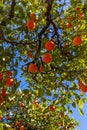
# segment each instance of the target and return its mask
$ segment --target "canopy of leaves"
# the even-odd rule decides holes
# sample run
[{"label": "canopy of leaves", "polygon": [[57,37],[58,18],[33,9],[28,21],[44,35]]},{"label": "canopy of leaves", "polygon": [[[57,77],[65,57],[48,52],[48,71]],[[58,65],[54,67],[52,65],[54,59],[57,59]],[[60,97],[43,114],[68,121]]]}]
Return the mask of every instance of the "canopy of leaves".
[{"label": "canopy of leaves", "polygon": [[[74,129],[78,124],[75,120],[71,115],[73,112],[72,107],[76,108],[78,105],[78,109],[81,115],[85,114],[81,111],[86,100],[85,94],[78,85],[78,81],[83,81],[87,88],[87,0],[25,0],[2,0],[0,3],[0,122],[0,126],[1,130],[19,130],[20,126],[24,126],[25,130],[70,130]],[[56,44],[54,50],[50,51],[45,48],[45,43],[51,40]],[[43,62],[43,55],[49,52],[52,56],[52,62],[48,63]],[[29,72],[29,65],[32,63],[37,66],[37,72],[33,73]],[[80,36],[82,44],[76,46],[73,39]],[[28,27],[28,23],[30,20],[34,22],[33,24],[33,28],[29,29]],[[11,78],[14,82],[13,85],[8,85],[7,78]],[[40,67],[44,67],[44,71],[40,71]],[[78,40],[77,39],[76,44],[77,44]]]}]

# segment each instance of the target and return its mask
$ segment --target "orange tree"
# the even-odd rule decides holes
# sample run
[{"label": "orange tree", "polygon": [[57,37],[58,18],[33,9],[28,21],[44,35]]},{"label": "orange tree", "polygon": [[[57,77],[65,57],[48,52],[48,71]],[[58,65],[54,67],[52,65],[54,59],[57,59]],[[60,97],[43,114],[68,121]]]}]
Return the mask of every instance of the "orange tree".
[{"label": "orange tree", "polygon": [[33,0],[2,0],[0,3],[0,66],[0,130],[37,130],[72,130],[79,125],[72,116],[72,107],[76,108],[77,106],[81,115],[85,114],[82,112],[83,104],[86,100],[87,84],[87,25],[87,0],[82,1],[80,0]]}]

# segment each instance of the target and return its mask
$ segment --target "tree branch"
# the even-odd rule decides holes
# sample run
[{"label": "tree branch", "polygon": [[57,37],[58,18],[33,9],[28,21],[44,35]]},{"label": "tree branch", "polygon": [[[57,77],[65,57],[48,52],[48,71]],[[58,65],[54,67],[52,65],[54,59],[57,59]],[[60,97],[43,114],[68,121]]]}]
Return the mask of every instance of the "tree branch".
[{"label": "tree branch", "polygon": [[14,16],[14,8],[16,4],[16,0],[12,0],[11,9],[9,13],[10,18],[13,18]]},{"label": "tree branch", "polygon": [[52,6],[54,0],[46,0],[47,6],[47,10],[45,14],[47,17],[51,14],[50,13]]},{"label": "tree branch", "polygon": [[45,32],[49,26],[50,24],[50,11],[52,7],[53,1],[55,0],[46,0],[47,6],[47,10],[45,14],[47,23],[46,22],[46,26],[44,26],[38,35],[38,43],[39,43],[37,52],[36,52],[35,56],[40,52],[41,48],[41,38],[42,36]]}]

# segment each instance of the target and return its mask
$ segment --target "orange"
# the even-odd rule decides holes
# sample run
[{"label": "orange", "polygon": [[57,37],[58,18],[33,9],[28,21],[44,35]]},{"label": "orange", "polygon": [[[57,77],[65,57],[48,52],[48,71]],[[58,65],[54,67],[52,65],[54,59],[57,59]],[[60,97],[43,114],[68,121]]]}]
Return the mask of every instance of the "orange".
[{"label": "orange", "polygon": [[72,23],[71,22],[67,24],[67,28],[71,28],[72,27]]},{"label": "orange", "polygon": [[24,126],[22,126],[24,125],[20,126],[20,130],[24,130]]},{"label": "orange", "polygon": [[32,51],[27,51],[27,55],[29,58],[33,58],[33,56]]},{"label": "orange", "polygon": [[60,126],[64,126],[64,123],[61,122]]},{"label": "orange", "polygon": [[69,21],[72,21],[73,20],[73,16],[71,16],[67,17],[68,22]]},{"label": "orange", "polygon": [[20,124],[18,120],[15,124],[15,126],[18,126]]},{"label": "orange", "polygon": [[76,36],[75,38],[74,36],[73,43],[76,47],[77,46],[81,45],[82,43],[83,42],[81,37],[80,36]]},{"label": "orange", "polygon": [[86,74],[87,72],[87,67],[85,70]]},{"label": "orange", "polygon": [[56,108],[52,105],[50,105],[49,108],[50,111],[54,111],[55,109]]},{"label": "orange", "polygon": [[3,120],[3,118],[4,117],[0,116],[0,120]]},{"label": "orange", "polygon": [[87,37],[87,33],[86,32],[85,37]]},{"label": "orange", "polygon": [[51,40],[47,42],[46,41],[45,48],[46,50],[50,51],[54,50],[55,46],[55,43]]},{"label": "orange", "polygon": [[2,90],[1,95],[2,93],[2,97],[6,97],[7,95],[7,91],[6,90]]},{"label": "orange", "polygon": [[63,112],[60,114],[62,118],[63,116],[64,118],[64,112]]},{"label": "orange", "polygon": [[37,101],[33,101],[35,102],[33,103],[35,107],[39,107],[39,105]]},{"label": "orange", "polygon": [[45,119],[49,118],[50,114],[45,114],[44,117]]},{"label": "orange", "polygon": [[8,76],[12,76],[12,71],[8,70],[10,71],[7,71],[6,75]]},{"label": "orange", "polygon": [[80,10],[79,6],[78,8],[77,6],[75,9],[76,12],[79,12]]},{"label": "orange", "polygon": [[0,73],[0,80],[4,79],[3,78],[3,73]]},{"label": "orange", "polygon": [[14,79],[12,78],[6,78],[6,86],[10,87],[14,85]]},{"label": "orange", "polygon": [[46,63],[48,63],[52,62],[52,58],[51,54],[47,53],[46,52],[43,56],[42,61]]},{"label": "orange", "polygon": [[35,20],[29,20],[27,23],[27,27],[30,31],[31,30],[35,29],[36,25],[37,24],[33,21]]},{"label": "orange", "polygon": [[79,17],[81,20],[84,16],[84,15],[81,11],[81,13],[79,13]]},{"label": "orange", "polygon": [[34,19],[35,18],[35,14],[31,13],[33,14],[30,14],[31,19]]},{"label": "orange", "polygon": [[11,119],[11,116],[6,116],[6,119],[9,120]]},{"label": "orange", "polygon": [[43,73],[44,71],[44,67],[42,65],[39,70],[41,70],[39,71]]},{"label": "orange", "polygon": [[20,121],[16,121],[15,126],[18,126],[21,122],[22,124],[22,120],[18,120]]},{"label": "orange", "polygon": [[78,84],[79,88],[82,89],[80,88],[85,85],[84,84],[82,81],[79,81]]},{"label": "orange", "polygon": [[87,92],[87,85],[85,85],[81,87],[82,92]]},{"label": "orange", "polygon": [[36,64],[32,63],[31,63],[28,68],[28,71],[32,73],[37,73],[38,69]]},{"label": "orange", "polygon": [[0,98],[0,105],[3,103],[4,99],[1,95]]},{"label": "orange", "polygon": [[20,107],[24,107],[25,106],[24,103],[20,103]]}]

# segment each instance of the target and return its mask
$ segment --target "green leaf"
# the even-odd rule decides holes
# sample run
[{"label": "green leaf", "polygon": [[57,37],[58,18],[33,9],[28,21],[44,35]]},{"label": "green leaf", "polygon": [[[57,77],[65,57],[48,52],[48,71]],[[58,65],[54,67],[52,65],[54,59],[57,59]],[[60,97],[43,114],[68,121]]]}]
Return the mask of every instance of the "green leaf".
[{"label": "green leaf", "polygon": [[82,109],[79,108],[78,110],[81,116],[85,115],[84,114],[84,111],[83,113]]},{"label": "green leaf", "polygon": [[0,3],[0,8],[4,7],[3,6],[3,0],[1,0]]},{"label": "green leaf", "polygon": [[4,130],[3,126],[5,125],[2,123],[0,123],[0,130]]},{"label": "green leaf", "polygon": [[72,105],[75,109],[76,107],[76,103],[74,102],[73,101]]},{"label": "green leaf", "polygon": [[78,105],[80,109],[84,107],[83,106],[84,103],[82,99],[80,99]]}]

